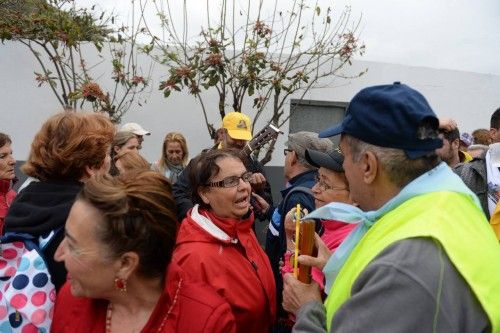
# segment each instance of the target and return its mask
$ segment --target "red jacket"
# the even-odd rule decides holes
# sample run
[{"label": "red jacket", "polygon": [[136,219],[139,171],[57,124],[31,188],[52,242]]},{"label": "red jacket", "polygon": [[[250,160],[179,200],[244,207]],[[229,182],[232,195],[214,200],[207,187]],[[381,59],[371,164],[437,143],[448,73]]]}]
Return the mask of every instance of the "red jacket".
[{"label": "red jacket", "polygon": [[198,206],[194,206],[183,221],[178,234],[177,242],[172,261],[177,263],[188,274],[193,278],[213,286],[228,302],[232,308],[236,320],[237,332],[268,332],[275,318],[276,307],[274,279],[268,258],[260,246],[252,229],[253,215],[246,219],[239,220],[218,218],[213,213],[200,209],[198,214]]},{"label": "red jacket", "polygon": [[0,182],[0,235],[2,235],[4,226],[4,220],[7,214],[9,208],[17,193],[11,189],[11,180],[2,179]]},{"label": "red jacket", "polygon": [[[145,327],[140,331],[144,333],[165,332],[194,333],[214,332],[221,333],[235,333],[234,317],[228,304],[208,286],[188,281],[185,274],[174,264],[170,264],[166,278],[165,289]],[[106,328],[106,316],[108,301],[85,298],[77,298],[71,295],[69,283],[67,283],[60,289],[56,302],[51,333],[104,333]],[[177,289],[179,289],[178,299],[165,321],[165,316],[168,312]],[[163,321],[164,321],[163,329],[159,330]]]}]

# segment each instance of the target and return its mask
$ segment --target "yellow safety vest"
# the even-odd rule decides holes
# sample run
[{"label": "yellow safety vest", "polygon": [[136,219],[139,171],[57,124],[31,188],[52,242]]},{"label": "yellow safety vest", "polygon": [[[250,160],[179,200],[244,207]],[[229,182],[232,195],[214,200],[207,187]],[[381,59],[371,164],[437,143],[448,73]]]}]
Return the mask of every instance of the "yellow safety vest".
[{"label": "yellow safety vest", "polygon": [[489,319],[494,332],[500,332],[500,246],[481,209],[475,206],[469,197],[455,192],[434,192],[415,197],[405,202],[379,219],[362,238],[346,261],[339,273],[333,285],[325,302],[328,330],[336,324],[331,322],[334,314],[344,302],[348,300],[353,285],[359,275],[364,269],[379,253],[392,244],[400,240],[416,237],[428,237],[433,238],[439,242],[456,268],[467,282],[482,306]]}]

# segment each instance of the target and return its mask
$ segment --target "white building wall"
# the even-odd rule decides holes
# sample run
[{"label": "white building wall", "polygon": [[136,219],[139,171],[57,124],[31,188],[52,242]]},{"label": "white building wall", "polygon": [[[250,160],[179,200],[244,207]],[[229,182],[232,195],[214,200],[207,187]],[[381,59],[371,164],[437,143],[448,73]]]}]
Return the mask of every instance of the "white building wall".
[{"label": "white building wall", "polygon": [[[491,113],[500,106],[500,76],[456,71],[361,61],[356,61],[346,74],[357,73],[367,68],[368,72],[362,77],[354,79],[335,79],[328,87],[314,90],[307,94],[306,99],[347,102],[361,89],[367,86],[401,81],[422,92],[438,115],[442,117],[451,117],[457,120],[461,130],[470,132],[477,128],[489,128],[489,121]],[[37,70],[35,60],[24,48],[10,42],[0,46],[0,99],[2,103],[0,109],[0,130],[11,135],[16,158],[24,161],[27,157],[33,136],[47,117],[61,109],[48,87],[37,88],[33,72]],[[167,100],[157,89],[159,79],[166,69],[157,65],[154,71],[151,95],[145,105],[133,109],[123,117],[123,122],[134,121],[151,131],[152,135],[145,138],[142,153],[148,160],[152,161],[159,157],[164,135],[170,131],[179,131],[185,134],[192,157],[202,149],[212,145],[203,121],[200,107],[192,97],[186,93],[173,93]],[[286,136],[282,136],[278,142],[277,148],[269,165],[280,166],[284,163],[282,151]],[[216,95],[205,101],[208,108],[212,108],[211,121],[217,125],[219,117],[216,110]],[[255,130],[259,130],[268,118],[264,117]],[[287,134],[289,129],[286,124],[282,129]],[[251,105],[247,104],[245,110],[251,110]]]}]

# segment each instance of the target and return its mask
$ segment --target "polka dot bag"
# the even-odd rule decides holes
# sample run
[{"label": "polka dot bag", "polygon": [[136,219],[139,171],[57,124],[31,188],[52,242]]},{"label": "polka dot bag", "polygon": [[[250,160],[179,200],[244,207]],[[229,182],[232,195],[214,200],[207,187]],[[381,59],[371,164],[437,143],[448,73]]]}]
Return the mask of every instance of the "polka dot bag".
[{"label": "polka dot bag", "polygon": [[55,298],[55,288],[51,281],[43,255],[43,250],[56,233],[52,232],[48,237],[37,239],[30,235],[26,234],[8,233],[1,238],[0,269],[0,333],[18,332],[23,333],[49,333],[52,321]]}]

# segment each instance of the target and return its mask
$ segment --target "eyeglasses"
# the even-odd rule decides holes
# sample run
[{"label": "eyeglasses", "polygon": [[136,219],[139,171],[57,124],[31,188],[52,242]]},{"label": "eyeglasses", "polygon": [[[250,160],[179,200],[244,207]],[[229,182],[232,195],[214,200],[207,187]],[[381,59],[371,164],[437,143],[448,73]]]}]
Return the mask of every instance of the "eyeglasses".
[{"label": "eyeglasses", "polygon": [[344,187],[344,188],[335,187],[328,185],[324,180],[323,181],[317,173],[315,176],[315,178],[316,184],[324,191],[328,190],[343,191],[343,190],[348,191],[349,189]]},{"label": "eyeglasses", "polygon": [[239,181],[241,178],[244,182],[248,183],[251,181],[253,174],[252,172],[246,172],[239,176],[230,176],[223,179],[219,181],[208,183],[207,182],[206,186],[213,187],[219,187],[228,188],[237,186],[239,183]]},{"label": "eyeglasses", "polygon": [[286,157],[287,153],[294,151],[291,149],[290,149],[285,148],[284,150],[284,154]]}]

